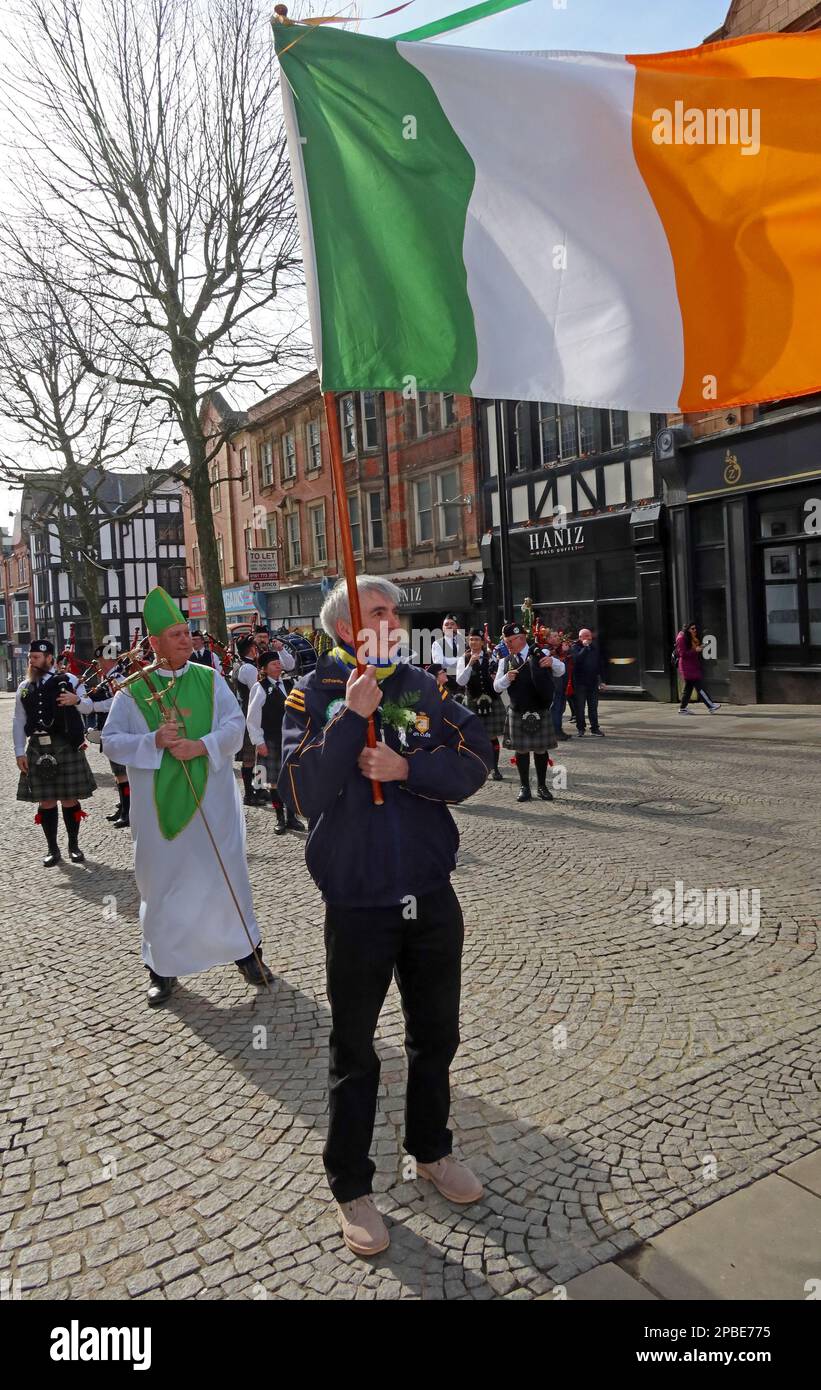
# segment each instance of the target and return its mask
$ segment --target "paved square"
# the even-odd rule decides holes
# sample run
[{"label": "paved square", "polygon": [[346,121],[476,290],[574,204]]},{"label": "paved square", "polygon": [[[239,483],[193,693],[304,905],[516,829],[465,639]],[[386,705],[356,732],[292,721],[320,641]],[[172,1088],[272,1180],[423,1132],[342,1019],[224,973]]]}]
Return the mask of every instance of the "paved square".
[{"label": "paved square", "polygon": [[[104,822],[114,802],[109,768],[96,749],[89,755],[100,785],[82,830],[87,865],[40,870],[44,841],[28,805],[18,804],[10,735],[12,701],[1,699],[4,907],[0,945],[4,986],[0,1271],[25,1298],[535,1298],[821,1145],[818,1098],[821,982],[816,954],[819,845],[817,774],[821,719],[805,715],[792,738],[789,712],[769,718],[760,710],[676,722],[674,708],[605,704],[602,717],[611,737],[561,745],[569,783],[553,805],[515,805],[516,776],[503,753],[504,784],[489,784],[457,814],[463,845],[455,881],[466,917],[462,1043],[452,1074],[454,1141],[486,1182],[486,1199],[466,1210],[453,1209],[426,1184],[404,1179],[401,1148],[404,1066],[399,998],[392,989],[380,1025],[382,1084],[374,1146],[379,1207],[391,1222],[391,1249],[369,1263],[343,1247],[322,1171],[328,1014],[324,991],[321,900],[304,870],[302,837],[274,838],[271,811],[248,810],[251,871],[268,961],[279,977],[273,998],[247,987],[231,966],[187,979],[163,1009],[147,1010],[129,836]],[[689,888],[759,888],[761,927],[745,936],[739,924],[656,926],[652,893],[678,881]]]}]

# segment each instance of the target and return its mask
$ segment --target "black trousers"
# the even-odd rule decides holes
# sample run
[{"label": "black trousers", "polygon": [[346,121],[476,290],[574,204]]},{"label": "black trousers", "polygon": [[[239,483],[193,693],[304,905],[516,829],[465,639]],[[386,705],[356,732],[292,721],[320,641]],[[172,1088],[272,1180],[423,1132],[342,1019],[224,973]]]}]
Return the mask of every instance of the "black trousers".
[{"label": "black trousers", "polygon": [[591,730],[598,731],[598,711],[599,695],[597,687],[575,686],[575,697],[576,705],[575,709],[577,730],[582,733],[585,729],[585,704],[587,708]]},{"label": "black trousers", "polygon": [[708,708],[712,708],[712,701],[705,689],[701,680],[685,680],[680,706],[681,710],[687,708],[694,690],[696,691],[699,700],[703,702]]},{"label": "black trousers", "polygon": [[405,1048],[408,1066],[403,1148],[422,1163],[432,1163],[452,1152],[452,1135],[447,1126],[450,1107],[449,1068],[459,1044],[459,1009],[464,928],[461,908],[451,884],[417,899],[415,919],[405,907],[350,909],[327,904],[325,920],[326,976],[332,1021],[329,1064],[329,1126],[323,1157],[329,1184],[336,1201],[347,1202],[371,1192],[375,1166],[369,1156],[376,1110],[380,1063],[373,1044],[377,1023],[393,975],[399,988],[405,1022]]}]

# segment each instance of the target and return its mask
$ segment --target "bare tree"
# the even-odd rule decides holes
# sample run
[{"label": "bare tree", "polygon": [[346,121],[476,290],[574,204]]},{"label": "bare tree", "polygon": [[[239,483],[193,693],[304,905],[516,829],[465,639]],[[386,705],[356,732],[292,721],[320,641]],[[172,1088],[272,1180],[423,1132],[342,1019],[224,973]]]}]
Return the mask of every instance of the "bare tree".
[{"label": "bare tree", "polygon": [[[158,431],[137,391],[89,370],[88,362],[111,358],[111,345],[83,296],[57,298],[49,276],[39,280],[26,265],[7,268],[0,282],[0,414],[13,425],[14,445],[0,461],[0,479],[32,488],[40,497],[60,541],[61,559],[87,609],[95,646],[103,642],[105,632],[99,594],[101,514],[97,499],[108,470],[116,464],[145,463],[144,445],[156,459]],[[72,311],[72,335],[65,333],[65,311]],[[165,475],[153,474],[152,486]]]},{"label": "bare tree", "polygon": [[[309,353],[298,290],[301,280],[297,232],[268,15],[258,0],[22,0],[25,36],[11,36],[14,75],[5,80],[8,114],[18,130],[19,170],[14,187],[25,217],[6,224],[5,240],[33,262],[30,236],[60,238],[64,259],[54,289],[59,298],[77,294],[78,275],[87,308],[105,327],[112,360],[88,359],[89,371],[140,391],[163,406],[186,448],[210,630],[226,638],[226,625],[211,505],[209,466],[225,439],[203,431],[204,404],[212,393],[252,387],[266,394],[282,383],[283,371],[305,364]],[[74,321],[64,302],[64,320],[70,332]]]}]

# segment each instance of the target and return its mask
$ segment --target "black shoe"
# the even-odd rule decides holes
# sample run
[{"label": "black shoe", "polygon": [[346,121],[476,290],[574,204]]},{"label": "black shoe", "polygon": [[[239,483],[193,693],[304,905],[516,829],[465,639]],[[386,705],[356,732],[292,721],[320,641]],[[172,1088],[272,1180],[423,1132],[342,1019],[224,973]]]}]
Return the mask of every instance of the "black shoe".
[{"label": "black shoe", "polygon": [[502,781],[504,780],[503,776],[496,767],[491,774],[491,780],[496,781]]},{"label": "black shoe", "polygon": [[564,741],[571,741],[571,736],[562,731],[557,731],[557,739]]},{"label": "black shoe", "polygon": [[121,818],[123,806],[118,804],[117,808],[115,809],[113,813],[109,814],[105,817],[108,822],[116,822]]},{"label": "black shoe", "polygon": [[127,828],[130,824],[130,814],[124,813],[111,822],[113,828]]},{"label": "black shoe", "polygon": [[276,818],[276,826],[274,831],[275,835],[281,836],[287,833],[288,825],[287,827],[284,808],[280,806],[275,808]]},{"label": "black shoe", "polygon": [[165,1002],[170,996],[177,981],[177,977],[162,977],[150,971],[150,982],[147,994],[148,1007],[155,1007]]},{"label": "black shoe", "polygon": [[85,863],[85,858],[84,854],[77,845],[69,845],[69,858],[72,863]]},{"label": "black shoe", "polygon": [[42,862],[44,867],[51,867],[62,862],[62,856],[59,848],[56,844],[53,846],[49,846],[49,852]]},{"label": "black shoe", "polygon": [[537,795],[541,800],[548,801],[553,801],[554,799],[552,794],[545,784],[539,784],[537,787]]},{"label": "black shoe", "polygon": [[585,731],[583,730],[578,730],[576,737],[581,738],[585,736]]},{"label": "black shoe", "polygon": [[605,737],[605,735],[603,731],[599,729],[595,729],[591,731],[594,736]]},{"label": "black shoe", "polygon": [[246,794],[243,799],[243,805],[250,807],[254,807],[259,806],[260,803],[256,793],[249,794],[251,795]]},{"label": "black shoe", "polygon": [[530,788],[522,786],[522,787],[517,797],[517,802],[528,802],[532,800]]},{"label": "black shoe", "polygon": [[247,982],[254,985],[272,984],[275,978],[272,971],[260,956],[261,968],[254,954],[248,957],[236,962],[237,967]]},{"label": "black shoe", "polygon": [[286,814],[286,829],[300,831],[306,831],[306,826],[297,817],[292,811],[288,810]]}]

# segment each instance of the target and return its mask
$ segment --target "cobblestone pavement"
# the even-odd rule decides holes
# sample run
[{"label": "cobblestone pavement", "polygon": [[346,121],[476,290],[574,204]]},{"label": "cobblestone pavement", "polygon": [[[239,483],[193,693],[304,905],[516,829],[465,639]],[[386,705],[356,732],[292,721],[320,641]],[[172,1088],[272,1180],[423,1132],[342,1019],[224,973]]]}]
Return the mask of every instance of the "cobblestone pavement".
[{"label": "cobblestone pavement", "polygon": [[[25,1298],[534,1298],[817,1146],[821,976],[816,951],[819,826],[810,746],[686,737],[672,710],[654,709],[652,738],[611,718],[611,738],[562,745],[569,786],[552,805],[515,805],[515,772],[504,757],[505,784],[489,784],[457,814],[463,847],[455,881],[467,920],[461,1048],[452,1075],[455,1144],[486,1182],[486,1198],[466,1211],[452,1208],[425,1183],[402,1180],[401,1151],[404,1061],[399,1000],[392,989],[378,1033],[383,1083],[374,1145],[379,1206],[391,1223],[391,1249],[369,1263],[343,1247],[322,1171],[328,1010],[324,991],[320,900],[304,869],[302,837],[274,838],[269,810],[249,810],[251,866],[268,959],[279,976],[273,998],[247,987],[232,966],[187,979],[164,1009],[146,1009],[129,836],[104,822],[114,800],[107,766],[96,749],[90,755],[100,784],[82,831],[87,864],[40,871],[43,840],[29,807],[17,804],[10,744],[11,700],[0,700],[4,907],[0,951],[3,968],[0,1268]],[[757,935],[744,935],[739,925],[655,926],[652,893],[678,880],[690,887],[760,888],[762,921]]]}]

